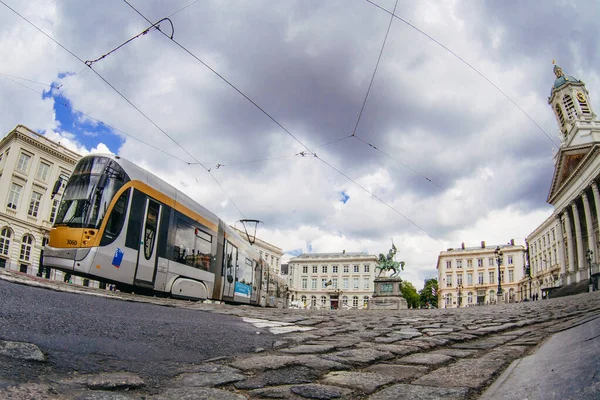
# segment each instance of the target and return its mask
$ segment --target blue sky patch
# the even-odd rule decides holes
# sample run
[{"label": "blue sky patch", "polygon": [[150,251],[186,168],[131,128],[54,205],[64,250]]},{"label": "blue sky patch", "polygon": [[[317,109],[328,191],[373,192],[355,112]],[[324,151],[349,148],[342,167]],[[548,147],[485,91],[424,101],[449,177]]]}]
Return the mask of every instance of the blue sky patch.
[{"label": "blue sky patch", "polygon": [[288,254],[294,257],[296,257],[302,254],[302,249],[296,249],[292,250],[285,253]]},{"label": "blue sky patch", "polygon": [[346,203],[349,199],[350,198],[348,194],[344,191],[343,191],[339,194],[341,194],[341,202],[345,204],[346,204]]},{"label": "blue sky patch", "polygon": [[[121,137],[113,133],[113,131],[101,123],[90,119],[82,114],[72,109],[71,101],[60,93],[60,86],[53,82],[51,90],[43,92],[42,99],[52,98],[54,102],[55,119],[59,122],[60,129],[75,135],[77,141],[90,150],[98,146],[99,143],[104,143],[113,153],[117,154],[124,141]],[[64,74],[59,74],[59,78],[70,75],[66,73]]]}]

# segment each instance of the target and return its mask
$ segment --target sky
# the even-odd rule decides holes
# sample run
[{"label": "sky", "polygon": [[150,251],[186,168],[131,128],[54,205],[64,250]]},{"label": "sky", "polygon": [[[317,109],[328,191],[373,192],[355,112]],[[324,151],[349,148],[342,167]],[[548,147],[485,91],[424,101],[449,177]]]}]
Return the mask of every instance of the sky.
[{"label": "sky", "polygon": [[[587,85],[593,110],[600,110],[600,42],[600,3],[593,0],[528,2],[511,1],[293,0],[170,0],[131,0],[130,4],[153,23],[169,16],[158,27],[107,54],[151,25],[124,1],[63,0],[0,0],[0,134],[5,135],[20,123],[82,154],[111,152],[125,157],[163,178],[232,225],[242,218],[261,220],[256,236],[283,249],[284,259],[307,252],[346,252],[388,253],[392,240],[398,249],[397,260],[407,263],[401,276],[420,289],[424,279],[437,276],[436,266],[438,253],[450,247],[503,244],[513,239],[518,245],[553,212],[546,202],[560,140],[556,120],[547,102],[554,79],[552,60]],[[107,55],[89,66],[84,63]]]}]

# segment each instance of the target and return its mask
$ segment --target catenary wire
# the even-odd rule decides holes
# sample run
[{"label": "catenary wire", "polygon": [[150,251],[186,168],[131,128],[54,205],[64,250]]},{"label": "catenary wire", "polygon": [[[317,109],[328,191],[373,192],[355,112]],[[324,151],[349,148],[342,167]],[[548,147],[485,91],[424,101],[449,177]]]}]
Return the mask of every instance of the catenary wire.
[{"label": "catenary wire", "polygon": [[406,20],[382,7],[370,0],[365,0],[369,3],[387,13],[391,14],[392,18],[396,18],[428,38],[448,52],[459,60],[475,72],[497,90],[522,112],[530,121],[534,123],[537,128],[552,142],[554,146],[558,146],[548,133],[521,107],[506,93],[498,86],[472,65],[452,50],[428,34]]},{"label": "catenary wire", "polygon": [[190,3],[184,6],[167,16],[167,18],[169,18],[178,13],[189,7],[194,4],[198,2],[200,0],[195,0]]},{"label": "catenary wire", "polygon": [[[196,162],[206,170],[221,189],[243,218],[245,217],[235,202],[231,198],[217,179],[208,169],[182,146],[171,136],[158,125],[140,109],[125,96],[113,85],[104,78],[103,76],[90,66],[89,67],[95,74],[118,94],[139,113],[178,146]],[[70,50],[49,35],[15,10],[9,6],[2,0],[0,0],[0,3],[17,15],[41,33],[82,63],[87,65],[84,61]],[[159,31],[169,38],[166,34],[159,29]]]},{"label": "catenary wire", "polygon": [[[318,156],[288,130],[283,126],[255,102],[244,93],[215,70],[174,39],[170,37],[170,40],[216,75],[257,108],[301,145],[313,156],[332,169],[365,191],[416,227],[435,240],[439,241],[423,228],[410,219],[360,184],[341,171]],[[153,23],[132,5],[127,0],[123,0],[126,4],[149,23]],[[159,29],[160,32],[167,37],[169,36]]]}]

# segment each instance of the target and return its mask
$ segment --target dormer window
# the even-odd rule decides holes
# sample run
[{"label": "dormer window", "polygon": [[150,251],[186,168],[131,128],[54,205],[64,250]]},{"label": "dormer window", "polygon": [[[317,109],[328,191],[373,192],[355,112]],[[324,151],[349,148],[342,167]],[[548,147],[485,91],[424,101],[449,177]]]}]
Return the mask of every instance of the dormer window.
[{"label": "dormer window", "polygon": [[576,110],[571,96],[567,94],[565,94],[563,98],[563,102],[566,110],[568,120],[574,120],[576,117]]}]

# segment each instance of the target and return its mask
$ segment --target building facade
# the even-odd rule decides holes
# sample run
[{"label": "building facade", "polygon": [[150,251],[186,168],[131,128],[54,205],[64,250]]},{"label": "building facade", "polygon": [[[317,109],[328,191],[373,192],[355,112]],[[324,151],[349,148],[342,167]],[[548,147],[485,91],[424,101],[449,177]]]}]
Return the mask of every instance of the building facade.
[{"label": "building facade", "polygon": [[[0,141],[0,201],[4,202],[0,206],[0,267],[16,270],[34,275],[40,272],[40,258],[58,209],[62,190],[76,163],[82,156],[21,125],[19,125]],[[60,190],[53,198],[52,193],[55,182],[60,179],[63,183]],[[62,278],[62,274],[58,277],[54,270],[51,278]]]},{"label": "building facade", "polygon": [[[437,267],[438,271],[438,308],[458,308],[478,305],[495,304],[499,301],[504,302],[517,302],[523,299],[519,291],[519,283],[525,274],[525,247],[521,245],[515,245],[512,239],[509,244],[488,246],[482,241],[480,247],[465,247],[464,243],[457,249],[451,248],[441,252],[438,257]],[[501,287],[502,298],[498,299],[499,278]],[[500,258],[500,266],[498,266],[498,258]],[[497,252],[499,248],[501,255]]]},{"label": "building facade", "polygon": [[[598,263],[600,252],[600,239],[598,222],[600,218],[600,195],[598,186],[600,181],[600,122],[592,109],[588,90],[583,82],[574,77],[565,75],[560,67],[554,66],[555,79],[548,101],[554,113],[561,135],[560,149],[555,156],[555,168],[547,200],[555,208],[552,216],[532,232],[527,238],[530,256],[531,276],[531,294],[542,297],[561,287],[586,282],[597,289],[599,272]],[[523,286],[529,286],[529,276],[523,280]]]},{"label": "building facade", "polygon": [[[267,263],[276,273],[276,274],[281,275],[281,260],[284,253],[282,249],[256,237],[249,236],[254,240],[253,246],[259,251],[260,255]],[[235,227],[230,227],[233,229],[244,238],[248,237],[245,231],[238,229]]]},{"label": "building facade", "polygon": [[374,291],[374,282],[378,260],[375,255],[359,252],[345,252],[339,253],[314,253],[304,254],[290,259],[288,265],[290,300],[297,303],[304,308],[319,308],[326,309],[349,308],[357,309],[366,307]]}]

